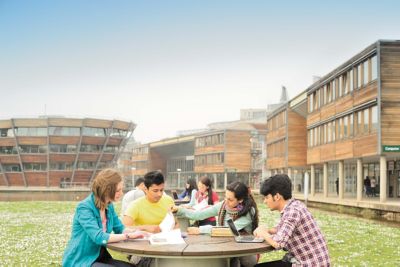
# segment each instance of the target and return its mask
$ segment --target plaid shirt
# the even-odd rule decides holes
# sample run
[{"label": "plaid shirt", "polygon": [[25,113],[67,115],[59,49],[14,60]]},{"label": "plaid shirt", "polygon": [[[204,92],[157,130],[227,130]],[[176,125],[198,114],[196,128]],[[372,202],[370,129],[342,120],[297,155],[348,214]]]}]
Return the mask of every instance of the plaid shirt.
[{"label": "plaid shirt", "polygon": [[291,266],[330,266],[330,260],[327,245],[325,240],[316,222],[304,204],[298,200],[291,199],[284,208],[281,215],[281,218],[276,228],[278,232],[271,237],[279,244],[279,247],[284,249],[291,253],[297,260],[301,264],[294,264]]}]

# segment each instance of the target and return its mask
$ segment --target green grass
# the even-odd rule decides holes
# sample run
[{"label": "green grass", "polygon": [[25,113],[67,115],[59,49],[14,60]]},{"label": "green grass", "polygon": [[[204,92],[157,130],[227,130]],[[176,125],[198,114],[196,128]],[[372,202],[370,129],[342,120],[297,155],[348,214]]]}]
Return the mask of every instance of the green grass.
[{"label": "green grass", "polygon": [[[0,202],[0,266],[60,266],[63,252],[69,237],[74,210],[77,202],[38,202]],[[400,237],[400,226],[390,226],[380,222],[320,211],[311,210],[321,228],[328,242],[329,251],[333,266],[400,266],[400,248],[398,244]],[[260,211],[262,224],[272,227],[276,224],[279,218],[279,213],[268,211],[262,203],[259,207]],[[279,251],[262,255],[261,261],[281,258],[283,253]],[[125,255],[113,253],[114,258],[125,259]]]}]

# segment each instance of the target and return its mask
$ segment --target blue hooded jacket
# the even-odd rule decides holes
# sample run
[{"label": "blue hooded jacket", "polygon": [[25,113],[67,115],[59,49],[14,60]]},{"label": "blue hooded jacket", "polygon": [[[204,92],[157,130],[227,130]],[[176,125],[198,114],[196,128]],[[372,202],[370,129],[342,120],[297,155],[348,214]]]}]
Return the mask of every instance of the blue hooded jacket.
[{"label": "blue hooded jacket", "polygon": [[123,225],[115,212],[113,204],[109,204],[106,209],[107,223],[106,232],[103,232],[103,228],[101,220],[100,211],[95,205],[93,193],[78,204],[73,220],[71,237],[65,250],[63,255],[62,266],[91,266],[99,256],[101,246],[106,246],[112,231],[117,234],[122,233],[124,229]]}]

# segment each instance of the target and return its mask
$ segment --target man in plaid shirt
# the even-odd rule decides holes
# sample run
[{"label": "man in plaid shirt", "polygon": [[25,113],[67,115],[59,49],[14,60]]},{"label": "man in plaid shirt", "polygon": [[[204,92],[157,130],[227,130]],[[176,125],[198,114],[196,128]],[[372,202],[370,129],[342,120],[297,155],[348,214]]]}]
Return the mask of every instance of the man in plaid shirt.
[{"label": "man in plaid shirt", "polygon": [[284,174],[279,174],[271,177],[263,182],[260,192],[264,197],[264,203],[272,210],[278,210],[281,214],[281,218],[278,224],[275,228],[270,229],[260,226],[254,232],[255,236],[262,237],[271,245],[276,249],[282,249],[288,252],[282,260],[258,264],[255,266],[330,266],[330,260],[326,242],[315,220],[304,204],[298,200],[292,198],[291,190],[292,186],[291,182],[288,176]]}]

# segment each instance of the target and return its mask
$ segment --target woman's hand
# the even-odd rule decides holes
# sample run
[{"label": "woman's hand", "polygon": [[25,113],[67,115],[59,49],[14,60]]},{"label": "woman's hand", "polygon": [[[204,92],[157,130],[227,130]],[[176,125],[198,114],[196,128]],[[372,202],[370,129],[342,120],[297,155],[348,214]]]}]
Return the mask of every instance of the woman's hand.
[{"label": "woman's hand", "polygon": [[172,213],[174,213],[178,212],[178,211],[180,207],[174,205],[174,207],[173,205],[170,209]]},{"label": "woman's hand", "polygon": [[150,237],[150,233],[143,231],[134,231],[136,232],[132,232],[128,233],[129,239],[144,238],[148,237],[149,235]]},{"label": "woman's hand", "polygon": [[200,233],[200,229],[197,227],[188,227],[187,230],[188,234],[193,235],[199,235]]}]

